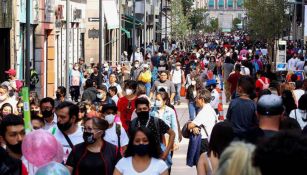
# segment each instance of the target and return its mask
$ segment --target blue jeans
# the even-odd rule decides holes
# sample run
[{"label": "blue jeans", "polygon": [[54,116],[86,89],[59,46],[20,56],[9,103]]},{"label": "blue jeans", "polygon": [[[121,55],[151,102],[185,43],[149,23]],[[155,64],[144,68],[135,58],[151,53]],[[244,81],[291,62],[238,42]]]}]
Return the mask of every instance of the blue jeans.
[{"label": "blue jeans", "polygon": [[189,101],[188,106],[189,112],[190,120],[194,120],[194,119],[196,116],[198,112],[198,107],[197,109],[196,102],[194,101]]},{"label": "blue jeans", "polygon": [[145,83],[146,91],[146,95],[149,97],[150,96],[151,84],[152,83]]},{"label": "blue jeans", "polygon": [[221,74],[219,74],[220,82],[220,86],[222,90],[224,86],[223,75]]},{"label": "blue jeans", "polygon": [[175,88],[175,93],[176,91],[175,95],[174,100],[176,102],[180,101],[180,97],[181,83],[177,84],[174,84]]}]

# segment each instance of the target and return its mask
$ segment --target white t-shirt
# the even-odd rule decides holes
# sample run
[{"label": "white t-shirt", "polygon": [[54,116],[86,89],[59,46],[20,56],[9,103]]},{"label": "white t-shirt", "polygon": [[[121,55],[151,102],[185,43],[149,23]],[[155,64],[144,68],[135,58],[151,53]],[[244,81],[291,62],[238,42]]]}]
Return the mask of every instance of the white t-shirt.
[{"label": "white t-shirt", "polygon": [[215,109],[219,108],[218,107],[219,101],[219,96],[220,98],[219,92],[215,89],[213,89],[211,93],[211,100],[210,105]]},{"label": "white t-shirt", "polygon": [[295,99],[295,100],[298,105],[298,102],[301,97],[301,96],[305,94],[305,91],[301,89],[295,89],[297,90],[293,90],[293,92]]},{"label": "white t-shirt", "polygon": [[[52,128],[51,127],[49,131],[54,135],[57,140],[58,141],[62,144],[64,153],[64,157],[63,159],[66,164],[66,161],[71,151],[72,150],[67,141],[62,133],[58,128],[57,126],[56,126]],[[68,135],[73,145],[76,145],[80,143],[84,142],[83,137],[82,127],[78,126],[78,127],[75,133]]]},{"label": "white t-shirt", "polygon": [[290,113],[289,117],[296,119],[299,124],[302,130],[307,124],[307,120],[306,122],[302,120],[304,119],[302,118],[306,119],[307,117],[307,115],[305,111],[298,109],[293,109]]},{"label": "white t-shirt", "polygon": [[292,58],[288,61],[288,70],[295,71],[296,69],[296,65],[299,60],[300,59]]},{"label": "white t-shirt", "polygon": [[202,139],[208,138],[209,135],[210,137],[213,128],[216,122],[217,115],[216,113],[210,104],[205,104],[204,106],[199,112],[196,117],[192,122],[197,126],[204,125],[206,130],[208,134],[208,137],[206,134],[203,128],[201,130]]},{"label": "white t-shirt", "polygon": [[171,71],[172,78],[172,82],[175,84],[180,84],[181,82],[182,70],[181,69],[179,70],[176,69]]},{"label": "white t-shirt", "polygon": [[46,123],[48,122],[44,121],[45,124],[43,128],[45,130],[49,130],[51,128],[55,127],[57,124],[57,117],[56,113],[52,114],[54,115],[53,121],[50,123]]},{"label": "white t-shirt", "polygon": [[140,173],[135,170],[132,163],[132,157],[128,157],[126,158],[122,158],[115,166],[118,171],[123,175],[159,175],[161,174],[168,169],[168,167],[164,161],[159,159],[153,158],[151,158],[151,160],[150,164],[146,170]]},{"label": "white t-shirt", "polygon": [[[105,132],[104,140],[116,146],[118,146],[118,138],[116,132],[116,124],[114,123],[112,127],[107,129]],[[129,141],[129,139],[126,132],[122,126],[121,127],[120,143],[121,147],[128,145]]]}]

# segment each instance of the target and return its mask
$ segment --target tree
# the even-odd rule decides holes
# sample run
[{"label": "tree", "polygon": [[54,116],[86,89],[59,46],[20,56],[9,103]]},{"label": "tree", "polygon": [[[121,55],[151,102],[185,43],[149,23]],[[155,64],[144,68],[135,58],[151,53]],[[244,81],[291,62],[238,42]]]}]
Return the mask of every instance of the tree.
[{"label": "tree", "polygon": [[204,15],[206,11],[206,9],[198,8],[199,9],[195,9],[191,11],[191,13],[188,18],[191,25],[191,29],[194,30],[200,30],[204,28],[205,27],[204,20]]},{"label": "tree", "polygon": [[[247,18],[248,16],[247,27],[249,32],[252,37],[258,40],[265,41],[270,45],[269,49],[273,49],[275,40],[281,37],[283,33],[284,29],[288,27],[289,18],[286,14],[287,2],[286,0],[245,0],[244,6],[247,11]],[[272,53],[273,56],[273,52]]]},{"label": "tree", "polygon": [[241,20],[238,18],[234,18],[232,23],[234,31],[235,30],[239,29],[238,28],[238,26],[237,25],[241,23]]},{"label": "tree", "polygon": [[189,26],[188,19],[186,15],[184,15],[184,12],[182,4],[182,0],[174,0],[172,1],[171,2],[171,26],[172,30],[171,34],[174,39],[178,41],[179,40],[184,40],[189,31]]},{"label": "tree", "polygon": [[194,3],[194,0],[181,0],[183,12],[183,13],[186,17],[192,10],[192,7]]},{"label": "tree", "polygon": [[218,30],[218,19],[217,18],[213,18],[210,20],[210,24],[205,26],[204,29],[205,32],[210,33],[217,32]]}]

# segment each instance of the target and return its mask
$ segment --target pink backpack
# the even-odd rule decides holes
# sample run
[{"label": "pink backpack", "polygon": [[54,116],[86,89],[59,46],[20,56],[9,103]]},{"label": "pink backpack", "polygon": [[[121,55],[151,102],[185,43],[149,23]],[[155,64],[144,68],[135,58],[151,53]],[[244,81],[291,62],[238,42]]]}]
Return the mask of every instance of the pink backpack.
[{"label": "pink backpack", "polygon": [[267,89],[269,89],[269,85],[271,84],[268,83],[268,79],[266,78],[265,77],[265,82],[263,82],[263,81],[260,77],[259,80],[261,82],[263,86],[262,85],[262,90]]}]

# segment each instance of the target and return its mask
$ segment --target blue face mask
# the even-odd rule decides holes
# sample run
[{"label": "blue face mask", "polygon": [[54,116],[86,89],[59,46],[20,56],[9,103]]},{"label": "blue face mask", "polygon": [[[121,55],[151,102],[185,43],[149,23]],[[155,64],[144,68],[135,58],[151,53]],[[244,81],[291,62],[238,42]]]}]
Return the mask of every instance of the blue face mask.
[{"label": "blue face mask", "polygon": [[149,152],[149,144],[140,144],[138,145],[133,145],[133,149],[135,154],[139,156],[144,156],[148,154]]},{"label": "blue face mask", "polygon": [[155,103],[155,107],[160,108],[161,108],[163,104],[162,105],[162,101],[156,100]]}]

